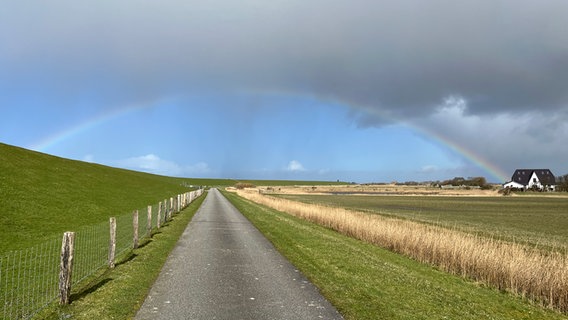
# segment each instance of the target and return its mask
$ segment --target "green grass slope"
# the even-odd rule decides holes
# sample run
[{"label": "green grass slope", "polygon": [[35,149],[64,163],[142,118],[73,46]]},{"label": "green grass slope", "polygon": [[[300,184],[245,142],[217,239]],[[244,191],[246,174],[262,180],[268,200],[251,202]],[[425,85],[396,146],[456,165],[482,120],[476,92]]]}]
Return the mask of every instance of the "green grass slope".
[{"label": "green grass slope", "polygon": [[167,197],[189,190],[185,185],[193,183],[188,179],[166,177],[114,168],[56,157],[0,143],[0,253],[32,246],[47,238],[60,236],[63,232],[87,225],[103,222],[110,217],[126,213],[134,209],[159,202]]},{"label": "green grass slope", "polygon": [[[109,217],[124,214],[138,208],[157,203],[167,197],[187,191],[189,186],[232,186],[241,181],[230,179],[203,179],[166,177],[61,158],[0,143],[0,253],[30,247],[48,238],[59,236],[66,231],[72,231],[82,226],[105,222]],[[281,185],[298,184],[302,185],[327,184],[332,182],[246,180],[256,185]]]}]

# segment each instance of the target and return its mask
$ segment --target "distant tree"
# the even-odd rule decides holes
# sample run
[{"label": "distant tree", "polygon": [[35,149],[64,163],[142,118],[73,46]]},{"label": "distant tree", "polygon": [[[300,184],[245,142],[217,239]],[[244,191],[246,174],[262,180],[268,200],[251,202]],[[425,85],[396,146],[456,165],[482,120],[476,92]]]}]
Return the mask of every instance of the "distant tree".
[{"label": "distant tree", "polygon": [[568,173],[567,175],[561,176],[556,178],[557,182],[556,189],[558,191],[564,192],[568,192]]},{"label": "distant tree", "polygon": [[455,177],[452,179],[443,181],[442,184],[442,185],[446,185],[459,186],[465,185],[466,179],[462,177]]},{"label": "distant tree", "polygon": [[483,187],[487,185],[487,182],[485,178],[483,177],[475,177],[470,179],[470,183],[472,186],[476,186]]},{"label": "distant tree", "polygon": [[466,179],[462,177],[454,177],[453,179],[447,180],[440,182],[441,185],[463,186],[472,187],[490,188],[491,186],[487,184],[486,178],[482,177],[470,177]]},{"label": "distant tree", "polygon": [[253,188],[257,187],[254,184],[248,183],[239,182],[235,184],[235,187],[238,189]]}]

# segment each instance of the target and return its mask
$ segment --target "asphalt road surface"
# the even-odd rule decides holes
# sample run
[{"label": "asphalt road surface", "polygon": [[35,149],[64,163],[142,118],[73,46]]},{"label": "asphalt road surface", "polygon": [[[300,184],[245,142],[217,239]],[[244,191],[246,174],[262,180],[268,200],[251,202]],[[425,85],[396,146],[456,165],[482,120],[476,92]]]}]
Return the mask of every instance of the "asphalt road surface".
[{"label": "asphalt road surface", "polygon": [[169,257],[143,305],[134,319],[250,319],[343,319],[335,309],[302,274],[281,255],[275,249],[254,226],[215,189],[211,189],[201,207],[192,220]]}]

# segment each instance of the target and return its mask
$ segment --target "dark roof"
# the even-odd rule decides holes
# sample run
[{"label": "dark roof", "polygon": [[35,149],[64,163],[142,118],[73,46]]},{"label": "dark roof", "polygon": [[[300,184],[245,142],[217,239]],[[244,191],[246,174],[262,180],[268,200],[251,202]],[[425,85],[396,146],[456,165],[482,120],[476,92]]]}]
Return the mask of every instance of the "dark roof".
[{"label": "dark roof", "polygon": [[511,180],[515,182],[519,183],[523,185],[528,185],[530,178],[534,172],[537,176],[541,184],[546,185],[556,185],[555,177],[549,169],[517,169],[513,175]]}]

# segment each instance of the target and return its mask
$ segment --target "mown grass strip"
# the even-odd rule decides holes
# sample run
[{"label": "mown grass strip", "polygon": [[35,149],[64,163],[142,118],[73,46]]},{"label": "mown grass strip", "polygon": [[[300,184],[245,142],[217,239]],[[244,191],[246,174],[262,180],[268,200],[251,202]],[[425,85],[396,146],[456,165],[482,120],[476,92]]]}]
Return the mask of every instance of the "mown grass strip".
[{"label": "mown grass strip", "polygon": [[117,263],[115,269],[111,270],[106,269],[86,281],[84,285],[73,289],[72,302],[69,306],[52,305],[34,318],[37,319],[132,319],[142,304],[151,286],[160,273],[162,267],[171,251],[175,246],[179,238],[205,198],[204,194],[180,213],[174,216],[172,220],[156,232],[137,249],[129,252]]},{"label": "mown grass strip", "polygon": [[276,248],[307,276],[338,309],[348,319],[568,319],[564,315],[536,306],[521,298],[473,283],[456,276],[449,275],[436,269],[373,245],[362,242],[281,212],[258,205],[230,193],[224,193],[229,200],[274,244]]}]

